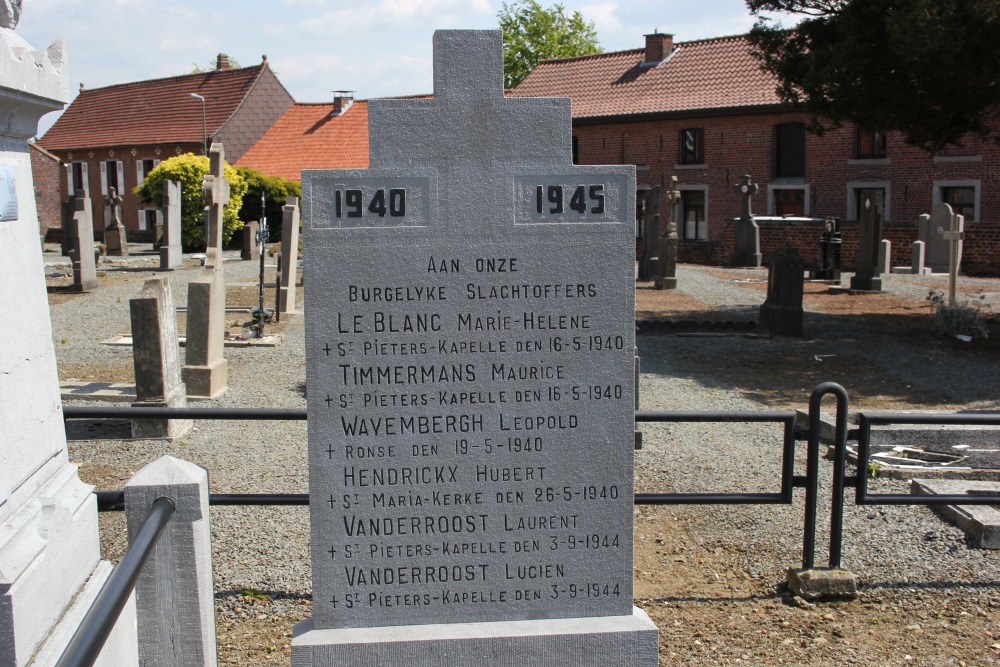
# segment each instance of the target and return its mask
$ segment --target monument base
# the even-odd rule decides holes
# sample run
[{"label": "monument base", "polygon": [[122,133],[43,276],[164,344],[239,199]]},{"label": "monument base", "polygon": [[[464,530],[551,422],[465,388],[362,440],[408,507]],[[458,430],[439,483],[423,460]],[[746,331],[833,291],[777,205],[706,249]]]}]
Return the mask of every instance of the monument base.
[{"label": "monument base", "polygon": [[876,293],[882,291],[882,279],[879,277],[873,277],[854,275],[850,281],[850,290],[852,294]]},{"label": "monument base", "polygon": [[[136,439],[173,439],[181,436],[190,430],[193,424],[192,420],[186,419],[141,418],[131,420],[132,430],[132,437]],[[186,395],[182,384],[181,390],[165,401],[139,401],[132,403],[132,407],[151,408],[178,408],[187,407]]]},{"label": "monument base", "polygon": [[759,318],[759,331],[765,331],[774,336],[802,337],[804,312],[802,308],[779,306],[766,303],[760,307]]},{"label": "monument base", "polygon": [[677,285],[677,278],[672,276],[654,276],[654,285],[656,290],[672,289],[676,289]]},{"label": "monument base", "polygon": [[292,667],[326,667],[363,664],[428,666],[451,665],[489,665],[493,667],[546,667],[563,664],[579,666],[654,667],[658,664],[658,629],[643,610],[634,606],[632,616],[625,616],[380,627],[315,630],[311,618],[294,626],[292,645]]},{"label": "monument base", "polygon": [[187,390],[187,398],[214,398],[224,393],[227,389],[228,361],[224,359],[218,359],[215,363],[205,366],[182,366],[182,378]]},{"label": "monument base", "polygon": [[129,254],[125,227],[120,225],[106,228],[104,234],[106,253],[108,256],[121,257],[128,256]]},{"label": "monument base", "polygon": [[762,253],[750,253],[752,254],[733,255],[730,266],[738,268],[762,268]]}]

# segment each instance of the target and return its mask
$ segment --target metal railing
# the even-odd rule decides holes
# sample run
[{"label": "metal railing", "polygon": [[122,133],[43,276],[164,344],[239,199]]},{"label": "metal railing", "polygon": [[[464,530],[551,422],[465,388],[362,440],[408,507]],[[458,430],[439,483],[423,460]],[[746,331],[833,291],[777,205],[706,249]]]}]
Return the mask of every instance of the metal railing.
[{"label": "metal railing", "polygon": [[166,498],[160,498],[153,503],[143,525],[119,564],[103,587],[57,663],[55,667],[90,667],[97,659],[135,587],[145,565],[152,554],[161,535],[175,511],[174,503]]}]

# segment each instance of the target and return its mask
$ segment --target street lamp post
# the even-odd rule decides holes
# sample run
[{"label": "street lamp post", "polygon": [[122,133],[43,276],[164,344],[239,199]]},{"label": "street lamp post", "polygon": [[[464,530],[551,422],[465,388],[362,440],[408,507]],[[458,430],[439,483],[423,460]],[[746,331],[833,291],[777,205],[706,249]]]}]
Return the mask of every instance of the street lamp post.
[{"label": "street lamp post", "polygon": [[200,101],[202,106],[203,131],[202,136],[203,149],[205,156],[208,156],[207,128],[206,111],[206,101],[204,97],[196,93],[189,93],[190,96]]}]

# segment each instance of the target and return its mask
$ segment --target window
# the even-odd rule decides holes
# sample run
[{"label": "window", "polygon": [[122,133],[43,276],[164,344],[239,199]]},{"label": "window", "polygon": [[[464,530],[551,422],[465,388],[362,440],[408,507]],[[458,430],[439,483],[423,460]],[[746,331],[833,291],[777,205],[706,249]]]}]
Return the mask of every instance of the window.
[{"label": "window", "polygon": [[160,163],[160,159],[150,158],[144,158],[136,161],[137,183],[141,185],[150,171],[151,171]]},{"label": "window", "polygon": [[860,127],[857,128],[856,143],[856,157],[859,159],[878,159],[886,157],[886,140],[884,132],[876,130],[867,130]]},{"label": "window", "polygon": [[865,201],[869,200],[873,202],[877,202],[881,201],[883,205],[883,219],[887,219],[885,213],[886,189],[879,187],[870,187],[868,188],[858,188],[855,195],[856,209],[854,212],[855,219],[861,221],[863,214]]},{"label": "window", "polygon": [[574,135],[572,138],[572,164],[579,164],[579,141],[578,137]]},{"label": "window", "polygon": [[680,134],[680,160],[681,164],[703,164],[705,160],[704,157],[704,130],[700,128],[683,129]]},{"label": "window", "polygon": [[681,190],[681,232],[683,240],[707,240],[706,191],[702,189],[693,189],[691,190]]},{"label": "window", "polygon": [[774,213],[778,216],[788,216],[803,217],[805,214],[805,190],[801,188],[787,189],[776,189],[773,191],[774,203]]},{"label": "window", "polygon": [[942,203],[948,203],[952,208],[953,212],[964,216],[966,222],[978,221],[980,214],[980,181],[976,180],[947,180],[933,182],[933,189],[932,206]]},{"label": "window", "polygon": [[113,187],[118,195],[123,196],[124,177],[123,164],[121,161],[110,160],[102,163],[101,167],[102,194],[106,196],[109,194],[111,188]]},{"label": "window", "polygon": [[844,215],[846,220],[859,220],[865,196],[869,196],[875,191],[881,191],[883,201],[883,220],[891,220],[891,181],[851,181],[847,184],[847,203]]},{"label": "window", "polygon": [[73,162],[69,164],[68,175],[68,192],[70,196],[80,193],[87,193],[89,190],[88,167],[87,163],[83,162]]},{"label": "window", "polygon": [[954,214],[963,215],[967,221],[975,220],[975,188],[971,186],[962,186],[958,187],[941,187],[941,201],[950,205]]},{"label": "window", "polygon": [[775,127],[776,149],[776,167],[775,176],[780,177],[805,177],[805,126],[801,123],[785,123]]}]

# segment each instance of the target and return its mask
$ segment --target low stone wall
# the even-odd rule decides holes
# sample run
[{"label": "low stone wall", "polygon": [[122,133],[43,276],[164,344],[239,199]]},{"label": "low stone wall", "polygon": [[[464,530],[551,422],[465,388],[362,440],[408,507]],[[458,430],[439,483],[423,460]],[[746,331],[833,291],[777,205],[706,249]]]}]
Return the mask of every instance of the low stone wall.
[{"label": "low stone wall", "polygon": [[[789,247],[796,248],[809,268],[819,267],[821,262],[820,238],[823,230],[821,221],[768,219],[759,221],[761,250],[766,265],[774,251]],[[962,273],[971,276],[1000,276],[1000,222],[974,222],[966,224],[966,239],[963,246]],[[721,241],[679,241],[678,262],[714,265],[728,265],[734,252],[733,224],[725,223]],[[917,240],[918,228],[916,221],[910,222],[887,221],[883,225],[882,237],[892,243],[892,265],[907,266],[911,263],[912,242]],[[842,244],[841,248],[842,268],[851,271],[855,269],[858,255],[858,223],[854,221],[841,221]]]}]

